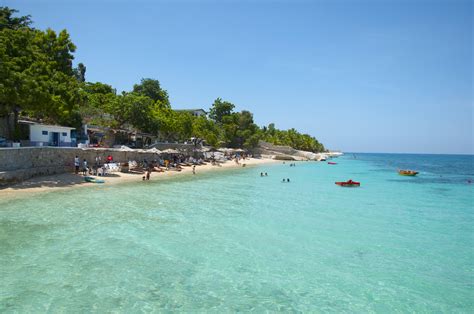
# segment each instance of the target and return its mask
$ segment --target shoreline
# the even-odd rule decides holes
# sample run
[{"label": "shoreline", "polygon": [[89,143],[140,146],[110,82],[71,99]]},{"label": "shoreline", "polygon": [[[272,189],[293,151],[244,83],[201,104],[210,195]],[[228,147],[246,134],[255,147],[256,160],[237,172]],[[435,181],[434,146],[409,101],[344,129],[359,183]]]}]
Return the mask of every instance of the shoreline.
[{"label": "shoreline", "polygon": [[[35,177],[0,189],[0,199],[9,199],[20,198],[26,195],[41,193],[45,193],[54,191],[72,189],[94,185],[95,183],[85,182],[82,174],[66,173],[61,174]],[[235,169],[258,166],[260,165],[281,163],[281,161],[268,158],[249,158],[237,164],[233,161],[228,161],[218,166],[209,164],[196,166],[196,177],[201,173],[206,173],[215,171]],[[143,182],[142,178],[143,174],[137,174],[117,172],[113,172],[108,175],[103,177],[99,176],[97,178],[104,180],[106,185],[116,185],[131,182]],[[183,167],[182,171],[151,172],[151,176],[150,181],[167,180],[184,176],[192,175],[192,167]]]}]

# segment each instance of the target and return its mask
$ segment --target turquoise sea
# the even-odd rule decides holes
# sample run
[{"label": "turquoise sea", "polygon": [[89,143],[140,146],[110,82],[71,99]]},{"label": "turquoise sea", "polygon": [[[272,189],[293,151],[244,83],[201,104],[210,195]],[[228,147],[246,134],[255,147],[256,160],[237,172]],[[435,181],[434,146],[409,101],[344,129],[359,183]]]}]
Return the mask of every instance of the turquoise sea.
[{"label": "turquoise sea", "polygon": [[[390,313],[421,312],[472,313],[474,309],[474,182],[474,160],[473,156],[372,154],[347,154],[335,160],[337,165],[312,162],[297,162],[295,168],[283,163],[203,174],[184,177],[166,181],[139,182],[114,186],[100,185],[34,195],[20,199],[0,199],[0,312],[65,312],[122,312],[130,313],[162,311],[196,312],[263,311],[303,312]],[[341,188],[333,182],[351,179],[362,182],[361,188]],[[399,168],[411,168],[420,171],[419,177],[402,177],[395,172]],[[282,183],[282,178],[291,178],[291,183]],[[262,171],[268,173],[268,177],[259,177]]]}]

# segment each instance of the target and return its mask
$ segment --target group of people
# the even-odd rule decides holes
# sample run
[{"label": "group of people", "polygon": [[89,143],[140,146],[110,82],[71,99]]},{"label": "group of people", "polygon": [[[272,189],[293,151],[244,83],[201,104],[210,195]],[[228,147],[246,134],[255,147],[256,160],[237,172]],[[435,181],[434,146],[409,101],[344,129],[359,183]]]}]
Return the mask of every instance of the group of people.
[{"label": "group of people", "polygon": [[143,181],[148,180],[150,180],[151,170],[152,169],[148,168],[145,173],[145,174],[142,178]]},{"label": "group of people", "polygon": [[[160,167],[161,163],[157,160],[151,161],[153,162],[148,163],[146,159],[145,159],[143,163],[143,169],[145,169],[145,173],[142,178],[143,181],[148,180],[150,180],[151,173],[152,171],[159,172],[164,172],[164,170]],[[180,171],[183,169],[180,164],[173,162],[172,163],[168,160],[164,160],[164,167],[168,170],[173,170]],[[196,173],[196,164],[192,164],[192,172],[194,176]]]},{"label": "group of people", "polygon": [[[284,178],[283,177],[282,182],[287,183],[291,182],[290,181],[290,179],[288,178]],[[267,172],[261,172],[260,175],[261,177],[268,176]]]},{"label": "group of people", "polygon": [[[82,162],[82,172],[83,176],[86,176],[87,174],[92,175],[92,174],[96,175],[100,175],[104,176],[106,174],[107,170],[106,164],[113,162],[113,158],[110,154],[106,158],[106,163],[102,164],[102,160],[101,156],[97,155],[95,158],[95,164],[91,167],[89,167],[87,160],[84,158]],[[76,155],[74,159],[75,173],[75,174],[79,174],[81,163],[80,158]]]}]

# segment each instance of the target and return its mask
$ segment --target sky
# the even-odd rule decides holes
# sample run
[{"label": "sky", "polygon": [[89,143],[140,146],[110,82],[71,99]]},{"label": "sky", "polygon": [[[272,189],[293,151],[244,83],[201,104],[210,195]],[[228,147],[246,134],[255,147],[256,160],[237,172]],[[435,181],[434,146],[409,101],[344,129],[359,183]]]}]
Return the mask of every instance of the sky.
[{"label": "sky", "polygon": [[173,109],[202,108],[207,110],[218,97],[234,103],[237,110],[251,110],[257,124],[261,126],[274,122],[279,129],[293,128],[314,136],[328,148],[351,152],[440,153],[474,154],[473,125],[473,3],[468,0],[398,0],[360,1],[356,0],[314,1],[150,1],[97,0],[93,1],[0,0],[0,4],[19,10],[21,15],[31,15],[35,27],[41,29],[67,30],[76,46],[75,63],[83,62],[87,66],[86,79],[110,84],[119,91],[130,91],[141,78],[156,78],[168,92]]}]

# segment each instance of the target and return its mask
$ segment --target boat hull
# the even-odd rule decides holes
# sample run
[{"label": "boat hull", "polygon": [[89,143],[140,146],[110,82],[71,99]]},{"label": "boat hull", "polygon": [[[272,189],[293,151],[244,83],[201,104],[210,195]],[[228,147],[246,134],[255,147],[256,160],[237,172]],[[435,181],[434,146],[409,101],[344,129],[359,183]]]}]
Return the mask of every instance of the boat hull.
[{"label": "boat hull", "polygon": [[360,182],[348,181],[346,182],[335,182],[335,184],[340,186],[343,187],[360,187]]},{"label": "boat hull", "polygon": [[84,180],[87,182],[94,183],[105,183],[105,181],[100,179],[97,179],[93,177],[86,176],[85,178],[84,176]]},{"label": "boat hull", "polygon": [[399,175],[406,176],[415,176],[420,172],[408,170],[400,170],[398,171]]}]

